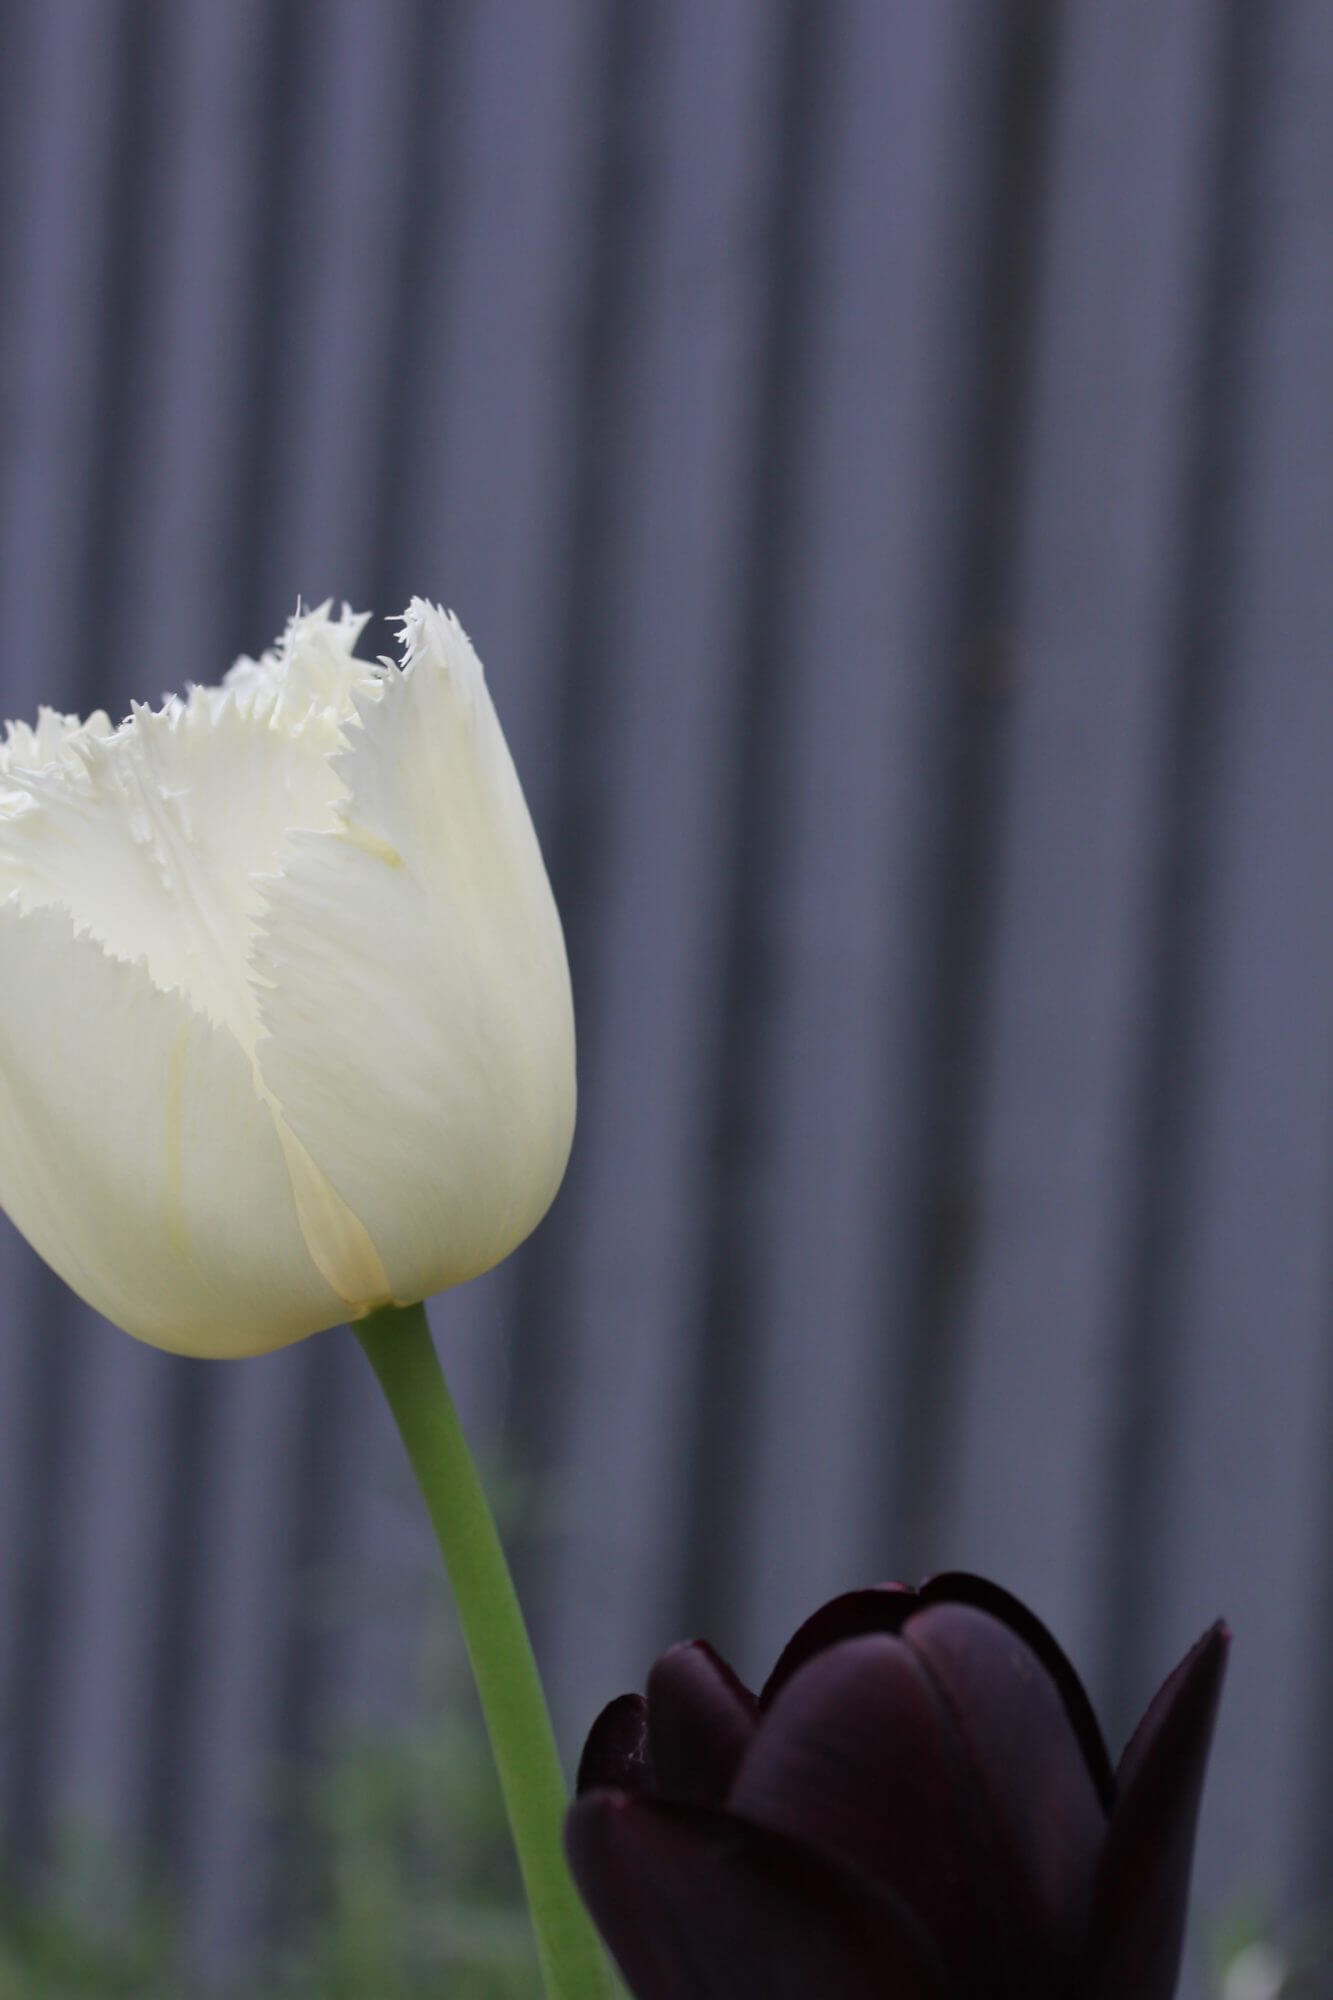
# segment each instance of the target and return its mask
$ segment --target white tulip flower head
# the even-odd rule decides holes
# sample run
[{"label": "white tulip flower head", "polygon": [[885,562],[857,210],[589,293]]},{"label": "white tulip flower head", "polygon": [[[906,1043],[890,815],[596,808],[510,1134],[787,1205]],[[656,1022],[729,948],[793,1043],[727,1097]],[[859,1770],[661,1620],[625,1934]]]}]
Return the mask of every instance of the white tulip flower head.
[{"label": "white tulip flower head", "polygon": [[406,611],[401,666],[354,655],[364,616],[298,612],[274,651],[113,727],[102,712],[82,722],[44,709],[35,727],[10,725],[0,749],[0,1204],[33,1246],[89,1304],[138,1338],[181,1353],[222,1357],[266,1351],[390,1304],[409,1304],[489,1269],[536,1227],[563,1178],[576,1115],[573,1013],[563,935],[532,823],[474,651],[453,616],[417,598]]}]

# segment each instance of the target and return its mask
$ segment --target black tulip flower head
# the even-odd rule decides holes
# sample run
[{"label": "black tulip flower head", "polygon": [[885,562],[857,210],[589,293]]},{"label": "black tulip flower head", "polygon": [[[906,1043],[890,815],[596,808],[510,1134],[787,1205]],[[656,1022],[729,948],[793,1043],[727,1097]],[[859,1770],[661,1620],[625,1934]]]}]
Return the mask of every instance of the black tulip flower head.
[{"label": "black tulip flower head", "polygon": [[935,1578],[917,1591],[892,1585],[853,1592],[828,1602],[796,1632],[757,1698],[704,1642],[676,1646],[654,1665],[645,1695],[619,1696],[596,1721],[585,1749],[566,1836],[574,1876],[636,2000],[1170,2000],[1176,1989],[1198,1807],[1229,1637],[1215,1624],[1165,1680],[1113,1770],[1085,1689],[1040,1620],[1000,1587],[959,1572]]}]

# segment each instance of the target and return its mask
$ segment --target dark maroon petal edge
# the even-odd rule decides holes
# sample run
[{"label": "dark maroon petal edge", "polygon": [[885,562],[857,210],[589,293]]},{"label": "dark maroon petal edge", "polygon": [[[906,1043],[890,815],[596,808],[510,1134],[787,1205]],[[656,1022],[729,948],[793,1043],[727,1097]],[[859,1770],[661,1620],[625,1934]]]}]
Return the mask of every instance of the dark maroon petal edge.
[{"label": "dark maroon petal edge", "polygon": [[1124,1752],[1117,1771],[1118,1795],[1099,1869],[1084,1980],[1079,1990],[1086,2000],[1118,2000],[1131,1992],[1137,2000],[1172,2000],[1178,1979],[1199,1805],[1231,1637],[1222,1620],[1209,1629],[1173,1671],[1154,1698]]},{"label": "dark maroon petal edge", "polygon": [[896,1636],[918,1602],[918,1593],[907,1586],[892,1583],[852,1590],[828,1601],[807,1618],[787,1643],[759,1695],[758,1707],[762,1715],[771,1705],[774,1697],[798,1669],[816,1655],[843,1641],[878,1634]]},{"label": "dark maroon petal edge", "polygon": [[1055,1685],[1078,1740],[1102,1807],[1110,1813],[1117,1790],[1109,1752],[1090,1700],[1080,1678],[1062,1648],[1039,1617],[1006,1589],[972,1573],[954,1570],[929,1578],[917,1594],[920,1606],[957,1602],[990,1614],[1016,1634],[1043,1665]]},{"label": "dark maroon petal edge", "polygon": [[630,1693],[614,1698],[597,1716],[586,1740],[576,1776],[576,1794],[595,1788],[609,1788],[633,1795],[652,1789],[653,1775],[649,1758],[646,1699],[642,1694]]}]

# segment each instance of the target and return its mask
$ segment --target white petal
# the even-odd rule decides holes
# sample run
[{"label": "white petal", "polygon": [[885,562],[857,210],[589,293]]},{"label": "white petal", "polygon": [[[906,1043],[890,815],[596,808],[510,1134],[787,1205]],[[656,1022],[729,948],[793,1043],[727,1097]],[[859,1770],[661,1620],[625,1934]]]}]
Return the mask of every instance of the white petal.
[{"label": "white petal", "polygon": [[159,988],[181,991],[195,1010],[229,1029],[251,1053],[260,1024],[247,964],[263,900],[261,877],[276,868],[279,846],[290,829],[335,826],[334,804],[344,787],[332,768],[355,688],[371,698],[380,686],[381,670],[348,658],[360,621],[347,618],[339,625],[310,613],[290,627],[281,651],[225,691],[195,688],[186,702],[170,698],[159,712],[141,707],[113,734],[86,726],[65,733],[42,765],[12,752],[7,809],[0,805],[0,898],[16,889],[25,908],[58,905],[113,955],[132,962],[142,957]]},{"label": "white petal", "polygon": [[345,603],[338,619],[331,617],[331,599],[310,612],[298,609],[274,647],[256,660],[244,655],[224,676],[224,690],[246,701],[256,698],[268,701],[280,727],[301,721],[311,710],[339,720],[351,714],[353,694],[380,671],[377,666],[355,657],[355,646],[370,614],[353,612]]},{"label": "white petal", "polygon": [[112,733],[112,727],[104,711],[98,710],[86,720],[42,706],[35,726],[20,722],[6,722],[4,740],[0,742],[0,781],[10,772],[38,771],[53,763],[77,761],[74,754],[79,738],[107,736]]},{"label": "white petal", "polygon": [[179,996],[156,990],[144,968],[114,960],[58,910],[23,911],[13,897],[0,907],[0,1203],[35,1248],[90,1305],[142,1340],[174,1351],[212,1356],[239,1355],[277,1347],[346,1318],[346,1305],[316,1268],[307,1251],[274,1118],[254,1088],[252,1064],[229,1034],[199,1017]]},{"label": "white petal", "polygon": [[361,724],[334,765],[349,791],[332,832],[296,835],[284,846],[281,880],[266,886],[268,905],[253,963],[263,982],[261,1072],[295,1133],[371,1236],[397,1299],[415,1299],[489,1269],[536,1225],[560,1184],[572,1135],[575,1097],[572,1005],[562,934],[534,832],[476,657],[456,621],[417,600],[406,615],[405,667],[358,704]]}]

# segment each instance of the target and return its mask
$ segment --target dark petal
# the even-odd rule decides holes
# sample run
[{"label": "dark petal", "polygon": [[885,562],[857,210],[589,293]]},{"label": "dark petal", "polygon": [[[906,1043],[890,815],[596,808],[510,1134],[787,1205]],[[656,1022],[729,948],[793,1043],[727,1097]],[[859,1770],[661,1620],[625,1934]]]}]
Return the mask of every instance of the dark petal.
[{"label": "dark petal", "polygon": [[1229,1632],[1220,1620],[1200,1639],[1159,1690],[1125,1750],[1117,1771],[1118,1800],[1112,1815],[1098,1878],[1085,1977],[1079,1990],[1090,2000],[1118,2000],[1130,1992],[1139,2000],[1172,2000],[1178,1977],[1198,1809],[1229,1644]]},{"label": "dark petal", "polygon": [[972,1605],[954,1601],[929,1604],[909,1619],[903,1640],[925,1662],[952,1717],[972,1775],[991,1844],[991,1875],[1004,1917],[1001,1947],[1002,1962],[1023,1965],[1030,1994],[1061,1989],[1081,1956],[1108,1821],[1058,1683],[1013,1626]]},{"label": "dark petal", "polygon": [[1044,1665],[1056,1685],[1082,1748],[1100,1801],[1108,1814],[1115,1794],[1111,1759],[1090,1701],[1072,1664],[1042,1621],[1009,1591],[969,1572],[953,1571],[932,1577],[917,1591],[896,1583],[848,1592],[825,1604],[807,1619],[788,1643],[760,1695],[760,1711],[767,1709],[780,1687],[811,1657],[839,1641],[875,1632],[898,1634],[913,1611],[932,1603],[957,1602],[985,1611],[1015,1632]]},{"label": "dark petal", "polygon": [[721,1658],[703,1641],[674,1646],[656,1662],[649,1677],[647,1695],[648,1731],[655,1792],[662,1798],[703,1805],[723,1805],[738,1766],[755,1730],[756,1699]]},{"label": "dark petal", "polygon": [[825,1603],[799,1627],[782,1652],[759,1697],[760,1713],[766,1711],[777,1694],[797,1670],[816,1655],[843,1641],[876,1633],[896,1635],[917,1604],[917,1593],[904,1585],[888,1584],[849,1591]]},{"label": "dark petal", "polygon": [[948,2000],[950,1989],[909,1920],[801,1845],[713,1810],[593,1793],[575,1802],[566,1821],[566,1847],[576,1881],[636,2000]]},{"label": "dark petal", "polygon": [[576,1777],[576,1792],[580,1794],[592,1788],[609,1788],[632,1794],[653,1789],[648,1743],[647,1704],[643,1694],[629,1693],[613,1699],[596,1718],[584,1746]]},{"label": "dark petal", "polygon": [[1057,1688],[1082,1749],[1100,1801],[1109,1815],[1116,1793],[1110,1756],[1089,1698],[1072,1664],[1042,1621],[1017,1598],[999,1586],[971,1573],[957,1571],[942,1573],[925,1582],[918,1594],[921,1605],[948,1602],[970,1605],[1009,1626],[1041,1662]]},{"label": "dark petal", "polygon": [[994,1881],[977,1788],[954,1723],[924,1662],[905,1640],[878,1631],[819,1650],[781,1687],[763,1720],[731,1790],[731,1811],[799,1840],[886,1892],[892,1892],[915,1914],[947,1969],[950,1992],[1000,1994],[1014,1990],[1001,1974],[997,1953],[1003,1880]]}]

